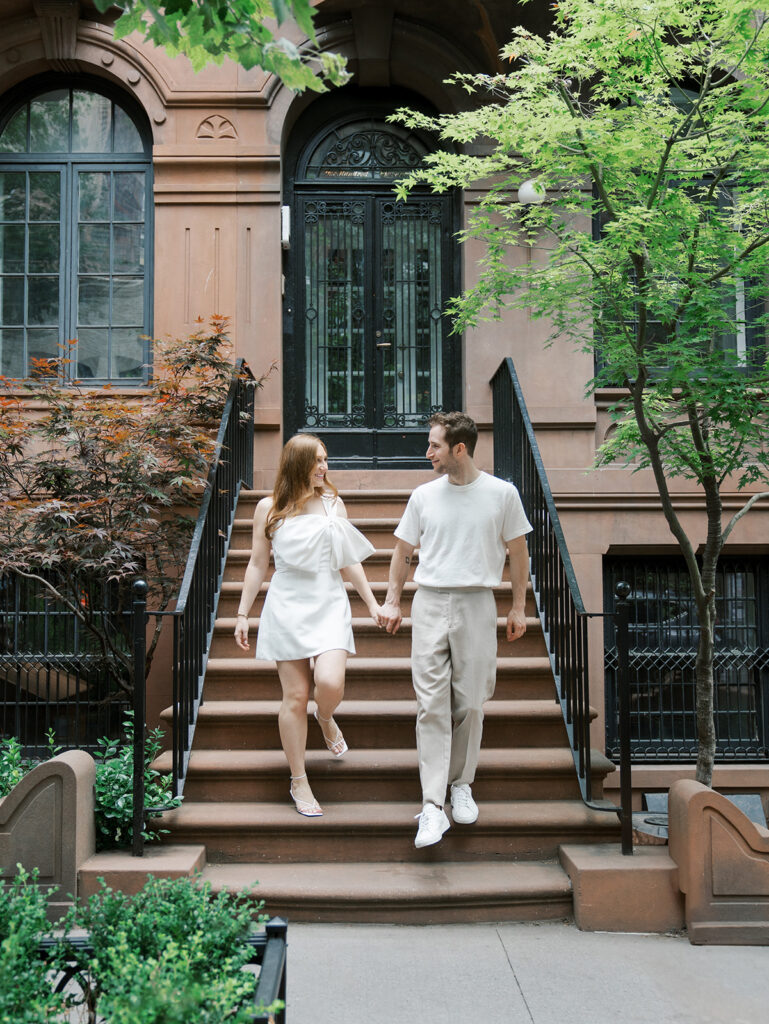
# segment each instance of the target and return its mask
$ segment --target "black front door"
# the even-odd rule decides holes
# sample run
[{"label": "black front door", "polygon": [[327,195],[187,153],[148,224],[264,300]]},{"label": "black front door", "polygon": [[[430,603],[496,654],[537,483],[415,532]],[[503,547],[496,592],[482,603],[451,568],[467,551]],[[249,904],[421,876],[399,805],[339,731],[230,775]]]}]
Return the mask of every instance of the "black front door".
[{"label": "black front door", "polygon": [[287,432],[306,431],[317,434],[327,445],[333,466],[424,466],[427,422],[433,411],[456,407],[460,375],[448,319],[443,315],[446,301],[454,291],[452,200],[447,196],[415,195],[406,203],[396,202],[390,189],[321,191],[316,187],[297,188],[294,195],[292,256],[296,263],[285,311],[293,329],[287,333],[286,374],[288,388],[286,407]]}]

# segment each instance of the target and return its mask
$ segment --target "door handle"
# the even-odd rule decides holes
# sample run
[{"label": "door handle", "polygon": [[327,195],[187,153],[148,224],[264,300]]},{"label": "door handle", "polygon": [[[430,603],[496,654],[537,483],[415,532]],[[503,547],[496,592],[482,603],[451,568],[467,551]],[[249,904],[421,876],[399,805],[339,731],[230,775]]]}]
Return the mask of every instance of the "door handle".
[{"label": "door handle", "polygon": [[391,346],[391,342],[378,342],[375,346],[380,349],[390,348]]}]

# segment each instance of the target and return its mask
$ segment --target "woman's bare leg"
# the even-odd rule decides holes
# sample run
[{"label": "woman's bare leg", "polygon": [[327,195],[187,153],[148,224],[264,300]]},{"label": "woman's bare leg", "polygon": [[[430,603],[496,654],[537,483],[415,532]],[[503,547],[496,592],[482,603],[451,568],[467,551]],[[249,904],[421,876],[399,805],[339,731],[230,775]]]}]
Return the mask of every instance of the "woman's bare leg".
[{"label": "woman's bare leg", "polygon": [[326,739],[333,744],[341,734],[333,718],[334,713],[344,696],[347,651],[336,649],[324,652],[315,658],[314,673],[314,696],[317,706],[319,723]]},{"label": "woman's bare leg", "polygon": [[293,784],[293,793],[299,800],[311,802],[315,799],[306,776],[305,757],[307,734],[307,708],[312,682],[312,675],[308,658],[299,660],[277,662],[277,666],[283,697],[278,716],[278,720],[281,743],[288,762],[292,778],[296,780]]}]

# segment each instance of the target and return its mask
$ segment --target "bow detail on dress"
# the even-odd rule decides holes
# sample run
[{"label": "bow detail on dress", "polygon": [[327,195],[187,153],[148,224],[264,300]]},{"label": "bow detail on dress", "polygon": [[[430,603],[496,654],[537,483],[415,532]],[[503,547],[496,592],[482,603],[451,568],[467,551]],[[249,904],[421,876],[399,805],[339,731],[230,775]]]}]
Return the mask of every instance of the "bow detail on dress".
[{"label": "bow detail on dress", "polygon": [[282,563],[291,568],[309,571],[317,571],[325,556],[329,556],[329,565],[335,571],[362,561],[376,551],[372,544],[345,518],[334,515],[324,516],[311,514],[297,516],[283,521],[273,540],[273,545]]}]

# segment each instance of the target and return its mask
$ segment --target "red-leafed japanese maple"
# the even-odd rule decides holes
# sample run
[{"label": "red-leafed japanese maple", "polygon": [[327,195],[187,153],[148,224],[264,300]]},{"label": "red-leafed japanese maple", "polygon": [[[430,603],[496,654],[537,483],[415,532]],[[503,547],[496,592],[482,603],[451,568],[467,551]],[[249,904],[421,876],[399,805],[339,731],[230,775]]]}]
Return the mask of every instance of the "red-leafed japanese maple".
[{"label": "red-leafed japanese maple", "polygon": [[[0,577],[31,580],[35,593],[67,610],[77,619],[89,651],[102,659],[119,691],[130,691],[131,670],[130,647],[117,623],[126,622],[131,580],[140,574],[149,583],[149,607],[164,610],[174,597],[215,443],[216,432],[234,371],[226,317],[214,317],[188,338],[155,342],[151,383],[134,394],[85,386],[83,382],[63,383],[68,362],[66,354],[56,360],[36,360],[30,380],[0,379]],[[148,647],[148,667],[159,636],[159,626]]]}]

